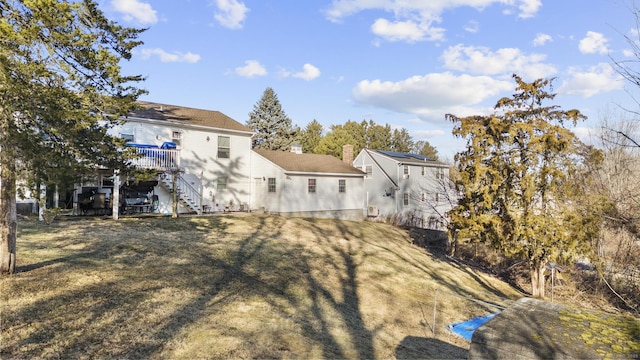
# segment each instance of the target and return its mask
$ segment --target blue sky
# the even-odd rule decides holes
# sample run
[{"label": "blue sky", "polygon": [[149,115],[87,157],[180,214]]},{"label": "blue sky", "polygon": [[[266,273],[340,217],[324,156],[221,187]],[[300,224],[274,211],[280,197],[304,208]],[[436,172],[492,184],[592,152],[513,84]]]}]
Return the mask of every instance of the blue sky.
[{"label": "blue sky", "polygon": [[635,59],[625,36],[638,39],[632,1],[602,0],[243,0],[103,0],[99,3],[108,17],[124,25],[150,28],[141,37],[145,44],[137,48],[131,61],[122,64],[125,74],[143,74],[148,79],[141,85],[150,92],[142,100],[220,111],[244,124],[267,86],[274,89],[287,115],[302,129],[315,118],[326,128],[333,124],[365,120],[407,129],[415,140],[427,140],[446,158],[450,159],[465,145],[451,135],[452,124],[446,121],[444,115],[450,113],[460,116],[489,113],[499,98],[512,95],[515,86],[511,76],[514,72],[529,81],[539,78],[555,78],[556,103],[565,109],[577,108],[590,118],[574,130],[583,137],[606,116],[618,117],[619,106],[633,107],[632,95],[637,92],[612,69],[612,59],[622,61]]}]

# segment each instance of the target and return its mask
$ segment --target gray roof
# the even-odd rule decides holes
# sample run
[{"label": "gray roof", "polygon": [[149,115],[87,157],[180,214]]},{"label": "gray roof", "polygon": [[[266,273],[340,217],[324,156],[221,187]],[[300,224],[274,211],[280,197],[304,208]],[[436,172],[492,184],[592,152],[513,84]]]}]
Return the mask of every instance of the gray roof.
[{"label": "gray roof", "polygon": [[226,115],[218,111],[207,110],[164,104],[142,101],[138,101],[137,104],[139,108],[131,112],[127,117],[132,117],[164,121],[172,123],[194,125],[245,132],[253,132],[250,128],[240,123]]},{"label": "gray roof", "polygon": [[322,173],[333,174],[366,175],[364,172],[330,155],[314,154],[298,154],[292,152],[254,149],[255,152],[286,171],[295,172]]}]

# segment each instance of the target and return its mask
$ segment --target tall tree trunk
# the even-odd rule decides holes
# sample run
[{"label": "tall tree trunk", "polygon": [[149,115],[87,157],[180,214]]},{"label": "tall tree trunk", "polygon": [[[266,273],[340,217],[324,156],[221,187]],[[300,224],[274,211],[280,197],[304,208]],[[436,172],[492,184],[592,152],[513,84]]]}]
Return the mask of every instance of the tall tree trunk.
[{"label": "tall tree trunk", "polygon": [[0,179],[1,183],[0,196],[0,273],[8,273],[12,274],[15,272],[16,262],[17,219],[16,206],[16,169],[14,157],[6,143],[0,151]]},{"label": "tall tree trunk", "polygon": [[532,290],[532,296],[536,298],[545,298],[545,286],[544,269],[545,271],[544,263],[535,261],[530,264],[530,271]]}]

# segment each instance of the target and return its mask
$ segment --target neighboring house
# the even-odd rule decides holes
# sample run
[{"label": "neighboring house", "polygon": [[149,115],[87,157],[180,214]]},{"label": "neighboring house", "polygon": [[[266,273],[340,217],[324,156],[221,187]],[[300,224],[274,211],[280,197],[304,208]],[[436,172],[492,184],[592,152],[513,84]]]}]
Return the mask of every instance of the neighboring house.
[{"label": "neighboring house", "polygon": [[363,201],[364,197],[363,182],[364,172],[330,155],[308,154],[303,154],[300,146],[294,146],[291,152],[263,150],[254,150],[252,154],[252,209],[288,216],[335,218],[357,220],[364,219]]},{"label": "neighboring house", "polygon": [[354,160],[353,165],[367,174],[364,181],[365,195],[365,204],[368,217],[381,219],[394,218],[400,223],[437,230],[445,230],[445,213],[455,206],[448,178],[448,165],[417,154],[382,151],[378,151],[363,149]]},{"label": "neighboring house", "polygon": [[[240,205],[248,203],[250,198],[250,159],[252,130],[220,112],[147,102],[138,102],[141,108],[130,113],[124,120],[123,124],[112,129],[113,134],[125,139],[145,156],[135,163],[141,167],[157,169],[159,174],[156,180],[141,182],[133,180],[124,182],[125,204],[135,204],[146,198],[144,205],[154,198],[153,212],[172,212],[173,194],[173,187],[178,186],[179,213],[200,213],[202,209],[221,210],[228,207],[230,203]],[[114,185],[112,173],[102,173],[96,182],[83,184],[82,194],[91,188],[91,193],[104,193],[108,204]]]}]

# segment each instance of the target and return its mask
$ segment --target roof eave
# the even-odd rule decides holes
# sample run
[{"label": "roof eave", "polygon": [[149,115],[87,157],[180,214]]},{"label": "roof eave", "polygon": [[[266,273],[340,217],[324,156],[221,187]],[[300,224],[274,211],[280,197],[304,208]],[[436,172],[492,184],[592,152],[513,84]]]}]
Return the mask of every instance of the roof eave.
[{"label": "roof eave", "polygon": [[367,175],[364,173],[361,174],[357,173],[334,173],[320,172],[298,171],[292,171],[286,170],[284,171],[285,175],[298,175],[296,176],[304,175],[325,176],[332,176],[337,177],[335,176],[350,177],[364,177]]},{"label": "roof eave", "polygon": [[225,132],[229,132],[251,136],[252,136],[256,133],[252,131],[247,131],[216,127],[183,123],[178,122],[170,120],[166,120],[145,118],[133,116],[128,116],[120,118],[125,121],[133,121],[140,122],[165,124],[170,124],[173,126],[184,128],[190,128],[200,130],[208,131]]}]

